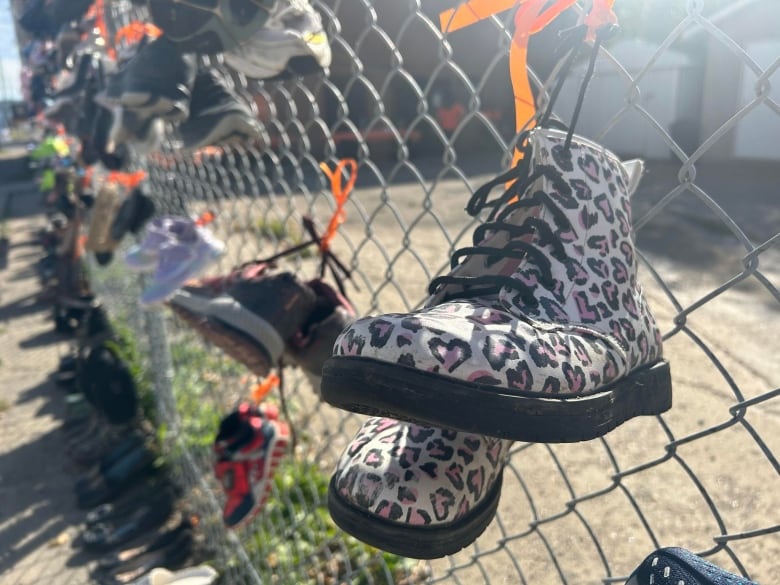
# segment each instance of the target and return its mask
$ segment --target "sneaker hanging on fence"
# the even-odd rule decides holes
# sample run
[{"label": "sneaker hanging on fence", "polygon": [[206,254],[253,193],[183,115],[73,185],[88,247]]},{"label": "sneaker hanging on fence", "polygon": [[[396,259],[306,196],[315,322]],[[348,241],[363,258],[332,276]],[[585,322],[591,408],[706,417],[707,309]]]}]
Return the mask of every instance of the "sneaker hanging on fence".
[{"label": "sneaker hanging on fence", "polygon": [[98,192],[90,214],[88,233],[85,248],[104,258],[113,253],[119,243],[111,237],[111,226],[120,203],[119,198],[119,190],[117,184],[105,183]]},{"label": "sneaker hanging on fence", "polygon": [[238,528],[246,524],[262,510],[271,491],[274,473],[286,452],[290,441],[290,429],[287,423],[278,420],[278,410],[272,405],[253,406],[244,402],[239,408],[222,420],[214,445],[216,477],[222,484],[226,497],[222,518],[228,528]]},{"label": "sneaker hanging on fence", "polygon": [[[340,275],[349,277],[349,271],[324,247],[311,218],[304,218],[304,226],[312,239],[280,253],[269,259],[246,263],[225,276],[188,283],[170,297],[169,304],[177,314],[203,337],[216,345],[257,375],[264,376],[285,357],[303,369],[318,392],[323,363],[330,356],[335,338],[354,318],[355,312],[345,295]],[[312,245],[320,245],[322,254],[321,277],[329,266],[336,280],[338,291],[319,278],[305,282],[290,272],[272,273],[276,260]]]},{"label": "sneaker hanging on fence", "polygon": [[[224,243],[218,240],[206,229],[200,226],[193,220],[173,221],[168,225],[167,239],[161,243],[157,249],[156,267],[151,282],[141,296],[141,304],[148,305],[164,301],[186,281],[197,276],[208,266],[219,258],[224,252]],[[146,252],[153,252],[154,248],[147,245]]]},{"label": "sneaker hanging on fence", "polygon": [[153,199],[147,195],[141,187],[135,187],[120,205],[111,227],[111,237],[120,243],[128,231],[137,235],[143,228],[146,223],[154,216],[155,210],[155,205]]},{"label": "sneaker hanging on fence", "polygon": [[265,376],[280,359],[298,365],[309,378],[315,391],[319,392],[320,380],[323,364],[331,355],[334,342],[339,334],[355,317],[354,309],[344,296],[320,278],[304,282],[290,273],[266,274],[267,264],[257,263],[244,268],[220,294],[213,295],[213,281],[189,283],[169,299],[169,304],[174,312],[205,339],[213,343],[255,374]]},{"label": "sneaker hanging on fence", "polygon": [[432,559],[452,554],[471,544],[488,526],[495,515],[501,492],[504,462],[511,442],[472,434],[445,430],[383,418],[370,418],[362,426],[341,456],[329,486],[328,505],[331,516],[340,528],[364,542],[388,552],[419,559]]},{"label": "sneaker hanging on fence", "polygon": [[229,90],[220,74],[214,70],[207,69],[198,73],[193,87],[189,118],[179,125],[178,129],[185,148],[193,150],[207,146],[225,145],[236,142],[254,142],[262,137],[262,128],[250,109]]},{"label": "sneaker hanging on fence", "polygon": [[251,37],[265,24],[278,0],[215,0],[208,3],[183,2],[176,0],[149,0],[148,7],[153,22],[184,50],[204,54],[216,54],[228,50]]},{"label": "sneaker hanging on fence", "polygon": [[[473,246],[455,252],[451,274],[432,280],[425,308],[408,314],[391,314],[357,320],[341,334],[323,372],[323,396],[327,402],[345,409],[515,440],[541,442],[571,442],[598,438],[633,416],[658,414],[671,407],[671,383],[668,363],[662,360],[661,337],[637,279],[637,256],[634,246],[629,202],[644,169],[638,161],[623,163],[613,154],[580,136],[569,140],[565,131],[539,127],[528,134],[524,157],[516,167],[479,189],[468,203],[472,216],[487,208],[492,210],[487,223],[475,229]],[[514,181],[500,200],[488,201],[490,189]]]},{"label": "sneaker hanging on fence", "polygon": [[159,216],[151,219],[146,225],[144,237],[141,242],[130,247],[125,255],[125,261],[129,269],[140,272],[153,272],[158,264],[160,251],[164,245],[175,243],[177,233],[184,231],[193,223],[192,219],[180,216]]},{"label": "sneaker hanging on fence", "polygon": [[105,90],[98,99],[99,103],[107,108],[121,107],[125,110],[131,110],[141,119],[160,118],[174,122],[186,119],[189,114],[189,105],[197,68],[196,56],[184,52],[164,34],[140,47],[137,53],[119,69],[109,82]]},{"label": "sneaker hanging on fence", "polygon": [[648,584],[665,585],[757,585],[755,582],[724,570],[685,549],[674,547],[660,549],[650,555],[640,564],[627,581],[625,585],[644,585]]},{"label": "sneaker hanging on fence", "polygon": [[279,0],[265,26],[247,40],[224,54],[225,60],[230,66],[251,78],[267,79],[320,72],[330,67],[332,55],[328,38],[323,28],[321,16],[312,7],[308,0]]}]

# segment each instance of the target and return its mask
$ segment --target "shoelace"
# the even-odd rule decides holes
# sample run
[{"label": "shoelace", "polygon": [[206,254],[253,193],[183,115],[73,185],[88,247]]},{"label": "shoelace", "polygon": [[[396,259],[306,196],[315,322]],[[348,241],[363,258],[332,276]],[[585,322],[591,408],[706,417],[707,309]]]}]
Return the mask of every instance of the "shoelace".
[{"label": "shoelace", "polygon": [[[486,208],[493,208],[487,221],[476,229],[473,236],[474,245],[457,250],[451,257],[451,268],[456,268],[464,257],[482,255],[487,257],[487,264],[491,265],[502,259],[532,260],[540,271],[540,284],[547,288],[553,288],[552,264],[547,254],[537,246],[549,245],[552,249],[551,255],[560,261],[565,261],[566,255],[563,243],[559,236],[555,234],[549,224],[531,215],[519,225],[507,223],[505,219],[516,210],[544,206],[550,211],[557,226],[563,229],[571,229],[571,224],[564,213],[545,192],[539,190],[526,197],[517,198],[539,178],[552,176],[552,167],[542,166],[529,173],[530,149],[526,148],[526,154],[514,168],[489,182],[476,191],[468,203],[467,210],[473,217]],[[458,276],[451,274],[434,278],[429,285],[429,294],[434,294],[441,285],[454,284],[467,290],[447,296],[444,300],[449,300],[494,294],[504,287],[519,291],[525,303],[532,307],[539,305],[531,287],[513,277],[504,275]],[[482,245],[488,235],[500,231],[508,232],[512,239],[503,249]],[[500,198],[488,201],[489,192],[496,187],[513,179],[515,180]],[[535,244],[515,239],[525,235],[536,235]]]},{"label": "shoelace", "polygon": [[[525,145],[523,156],[514,167],[480,187],[469,200],[466,210],[471,216],[475,216],[485,209],[491,209],[486,222],[474,231],[473,246],[456,249],[451,258],[451,268],[455,269],[464,257],[482,255],[487,257],[486,264],[491,265],[502,259],[531,260],[539,269],[539,283],[546,288],[552,288],[556,284],[552,275],[552,262],[541,246],[549,246],[553,257],[562,262],[567,258],[563,242],[553,231],[549,224],[531,215],[518,226],[505,221],[511,214],[520,209],[545,206],[551,214],[556,225],[563,229],[573,229],[565,214],[545,191],[538,190],[525,197],[520,198],[536,180],[545,177],[555,181],[552,166],[540,165],[531,172],[531,150],[527,142],[530,131],[524,131],[516,144]],[[575,125],[580,113],[587,86],[592,76],[598,51],[604,39],[613,32],[613,27],[607,27],[597,33],[587,71],[578,95],[570,127],[551,119],[552,107],[561,88],[565,74],[578,55],[587,30],[584,25],[565,32],[564,48],[566,53],[558,82],[551,93],[549,105],[540,120],[540,127],[558,127],[567,131],[563,149],[569,150]],[[429,283],[428,291],[431,296],[443,285],[457,285],[465,290],[444,296],[444,301],[497,294],[503,287],[519,291],[524,303],[533,308],[539,306],[533,288],[519,280],[506,275],[458,276],[450,274],[435,278]],[[510,240],[504,248],[496,248],[482,245],[488,235],[500,231],[508,232]],[[494,187],[513,181],[501,196],[493,200],[488,199]],[[535,243],[524,242],[518,237],[532,234]]]}]

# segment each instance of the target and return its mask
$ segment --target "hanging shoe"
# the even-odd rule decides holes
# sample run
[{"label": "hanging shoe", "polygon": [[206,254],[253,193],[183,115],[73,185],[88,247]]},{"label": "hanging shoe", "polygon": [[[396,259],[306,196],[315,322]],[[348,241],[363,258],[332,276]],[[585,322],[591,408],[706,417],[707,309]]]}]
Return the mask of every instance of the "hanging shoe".
[{"label": "hanging shoe", "polygon": [[135,234],[139,233],[147,222],[154,216],[155,210],[155,205],[153,199],[147,195],[140,187],[136,187],[122,202],[117,212],[111,227],[111,237],[116,241],[120,242],[128,232]]},{"label": "hanging shoe", "polygon": [[104,108],[98,107],[93,121],[90,134],[82,139],[81,157],[86,165],[90,165],[100,162],[109,170],[118,171],[125,169],[129,166],[131,160],[130,153],[126,144],[115,144],[109,153],[109,140],[112,127],[114,123],[112,112]]},{"label": "hanging shoe", "polygon": [[134,110],[139,117],[145,119],[158,117],[175,122],[186,119],[189,113],[189,104],[196,73],[197,64],[194,56],[184,53],[165,34],[143,46],[133,58],[125,64],[117,75],[115,83],[120,83],[119,88],[108,90],[107,100],[111,101],[113,93],[119,93],[118,104],[127,109]]},{"label": "hanging shoe", "polygon": [[256,375],[265,376],[278,362],[285,350],[285,343],[300,332],[313,313],[317,302],[317,294],[290,272],[268,274],[268,264],[252,263],[236,270],[226,277],[189,283],[170,297],[169,306],[199,334],[245,366]]},{"label": "hanging shoe", "polygon": [[105,184],[99,190],[90,215],[88,234],[85,249],[97,253],[112,253],[118,245],[117,241],[112,238],[110,232],[112,223],[120,204],[118,188],[113,184]]},{"label": "hanging shoe", "polygon": [[217,54],[228,50],[251,37],[265,24],[275,5],[277,0],[213,0],[208,3],[181,2],[177,0],[149,0],[148,5],[150,15],[155,25],[164,30],[166,35],[180,46],[182,50],[204,54]]},{"label": "hanging shoe", "polygon": [[625,585],[643,585],[647,584],[666,585],[758,585],[754,581],[729,573],[687,550],[676,548],[662,548],[647,557],[632,574]]},{"label": "hanging shoe", "polygon": [[334,344],[340,333],[357,318],[355,311],[348,299],[319,278],[305,283],[316,295],[315,305],[309,316],[295,333],[286,343],[286,354],[292,362],[299,366],[308,377],[314,389],[319,395],[323,364],[331,357]]},{"label": "hanging shoe", "polygon": [[222,517],[227,527],[237,528],[246,524],[262,510],[271,491],[274,472],[286,452],[290,438],[290,430],[287,424],[278,420],[278,412],[275,407],[262,405],[257,409],[245,403],[222,420],[214,446],[216,458],[215,469],[216,477],[222,484],[227,497]]},{"label": "hanging shoe", "polygon": [[90,251],[97,252],[113,252],[117,245],[110,235],[110,228],[119,206],[119,193],[116,185],[110,184],[104,184],[98,192],[90,213],[87,237],[85,248]]},{"label": "hanging shoe", "polygon": [[172,237],[170,241],[162,245],[159,250],[156,269],[151,282],[141,296],[141,304],[146,305],[162,302],[171,295],[188,280],[197,276],[224,253],[225,244],[216,239],[206,230],[196,225],[192,222],[188,223],[173,223],[170,229]]},{"label": "hanging shoe", "polygon": [[142,272],[154,271],[158,264],[160,251],[164,246],[175,243],[177,234],[195,228],[195,223],[192,219],[180,216],[160,216],[152,218],[146,226],[144,238],[141,242],[130,247],[124,258],[127,265],[131,270]]},{"label": "hanging shoe", "polygon": [[120,146],[132,144],[139,155],[144,155],[159,149],[164,138],[165,128],[165,121],[159,118],[146,118],[141,116],[134,110],[119,105],[112,108],[112,117],[113,121],[106,145],[106,151],[111,154]]},{"label": "hanging shoe", "polygon": [[94,56],[90,53],[84,53],[78,56],[76,67],[74,72],[63,82],[61,87],[51,96],[56,99],[61,98],[74,98],[83,93],[86,89],[93,72],[93,62]]},{"label": "hanging shoe", "polygon": [[385,418],[370,418],[362,426],[341,457],[329,486],[328,505],[331,516],[338,526],[360,540],[387,552],[420,559],[432,559],[452,554],[471,544],[487,527],[495,516],[502,485],[504,462],[511,442],[503,440],[405,423]]},{"label": "hanging shoe", "polygon": [[179,125],[178,129],[185,148],[193,150],[207,146],[222,145],[238,142],[251,142],[259,139],[262,134],[262,129],[250,109],[235,96],[226,86],[224,81],[216,71],[208,69],[198,73],[193,88],[189,119]]},{"label": "hanging shoe", "polygon": [[213,585],[217,580],[219,575],[215,569],[207,565],[199,565],[201,566],[187,568],[172,572],[163,568],[156,568],[151,571],[145,576],[131,583],[131,585]]},{"label": "hanging shoe", "polygon": [[[514,440],[541,442],[572,442],[598,438],[634,416],[660,414],[671,407],[671,381],[668,363],[662,360],[661,336],[637,280],[637,256],[634,247],[629,198],[641,178],[642,166],[638,161],[625,163],[598,145],[577,136],[567,147],[567,132],[539,127],[528,133],[524,159],[513,169],[479,189],[468,204],[473,216],[490,207],[489,222],[475,230],[473,246],[454,253],[451,274],[433,280],[425,308],[409,314],[392,314],[358,320],[342,333],[323,371],[323,398],[330,403],[344,409]],[[488,201],[489,190],[514,179],[513,184],[499,200]]]},{"label": "hanging shoe", "polygon": [[328,38],[323,28],[321,16],[312,8],[308,0],[280,0],[265,26],[247,40],[224,54],[227,64],[248,77],[261,80],[320,72],[330,67],[332,56]]}]

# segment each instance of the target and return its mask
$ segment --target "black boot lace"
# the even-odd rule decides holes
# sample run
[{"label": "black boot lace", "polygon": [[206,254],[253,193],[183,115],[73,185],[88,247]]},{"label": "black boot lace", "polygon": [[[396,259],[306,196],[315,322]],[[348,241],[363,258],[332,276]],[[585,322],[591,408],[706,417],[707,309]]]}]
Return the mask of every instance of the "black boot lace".
[{"label": "black boot lace", "polygon": [[[518,144],[524,145],[523,157],[515,167],[493,179],[478,189],[468,202],[466,210],[473,218],[486,209],[491,210],[485,223],[479,226],[473,234],[473,245],[456,250],[451,257],[451,269],[455,269],[464,257],[481,255],[486,257],[486,264],[490,266],[502,259],[530,260],[538,267],[540,284],[547,289],[555,287],[550,256],[563,263],[567,258],[563,242],[548,223],[530,215],[519,225],[507,223],[506,219],[517,210],[544,206],[549,210],[557,227],[564,231],[572,230],[572,226],[566,215],[546,192],[538,190],[526,196],[526,191],[539,179],[545,177],[556,181],[552,166],[538,165],[532,172],[530,162],[532,153],[527,141],[530,131],[525,131],[519,137]],[[524,303],[533,308],[539,305],[534,293],[534,288],[510,276],[491,274],[476,276],[461,276],[449,274],[435,278],[429,283],[428,292],[433,296],[443,285],[455,285],[461,289],[444,296],[442,302],[463,298],[471,298],[496,294],[503,288],[508,288],[519,292]],[[564,149],[568,151],[573,137],[573,129],[582,107],[588,82],[592,76],[599,47],[606,35],[612,33],[612,29],[600,31],[596,38],[587,71],[580,90],[569,128],[551,118],[553,104],[560,91],[566,73],[576,59],[585,36],[585,27],[577,27],[566,32],[567,38],[564,44],[567,50],[558,82],[552,91],[547,109],[540,119],[540,127],[558,127],[567,131]],[[510,239],[503,249],[482,245],[488,236],[499,231],[508,232]],[[501,196],[493,200],[488,199],[492,189],[511,181],[510,185]],[[520,236],[534,235],[533,243],[521,241]],[[542,250],[542,246],[549,248],[549,252]]]},{"label": "black boot lace", "polygon": [[[546,221],[529,216],[519,225],[507,223],[506,218],[516,210],[544,206],[549,209],[557,226],[565,231],[572,228],[566,216],[544,191],[538,190],[527,196],[522,195],[538,179],[551,174],[552,168],[542,166],[529,173],[530,149],[527,149],[524,158],[516,167],[486,184],[476,191],[469,202],[467,209],[470,215],[475,216],[484,209],[492,209],[486,221],[475,230],[473,237],[473,245],[459,249],[451,256],[451,268],[457,268],[462,258],[479,255],[486,256],[486,262],[488,266],[504,259],[531,260],[538,266],[540,274],[540,283],[547,288],[553,287],[552,264],[548,254],[537,246],[551,246],[550,255],[563,262],[566,258],[563,242]],[[503,275],[459,276],[450,274],[434,278],[429,285],[429,294],[434,295],[441,285],[457,285],[464,289],[447,296],[445,300],[491,295],[506,287],[518,291],[527,305],[534,307],[538,304],[531,287],[512,277]],[[491,247],[483,244],[487,236],[500,231],[507,232],[511,238],[508,244],[502,248]],[[514,178],[515,180],[501,197],[489,202],[488,196],[493,188]],[[518,237],[535,234],[535,244],[522,241]]]}]

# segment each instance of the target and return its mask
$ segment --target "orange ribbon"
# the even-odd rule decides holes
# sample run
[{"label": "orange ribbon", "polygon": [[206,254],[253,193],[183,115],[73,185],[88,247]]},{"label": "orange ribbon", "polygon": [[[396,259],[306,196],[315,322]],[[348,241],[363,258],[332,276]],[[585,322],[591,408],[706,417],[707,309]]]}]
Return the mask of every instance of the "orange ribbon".
[{"label": "orange ribbon", "polygon": [[155,39],[162,35],[162,30],[153,24],[149,23],[144,23],[137,21],[133,21],[118,30],[115,36],[115,45],[118,45],[124,41],[129,45],[139,42],[146,36]]},{"label": "orange ribbon", "polygon": [[[455,8],[440,13],[440,26],[444,32],[454,32],[516,6],[515,21],[515,30],[509,56],[509,64],[515,102],[516,132],[520,132],[527,128],[533,127],[536,110],[527,70],[528,44],[530,36],[539,32],[552,22],[557,16],[574,4],[577,0],[559,0],[545,10],[548,0],[470,0]],[[588,40],[595,38],[595,31],[605,24],[616,23],[617,19],[612,9],[615,0],[594,0],[593,8],[584,20],[588,28]],[[513,159],[514,165],[522,158],[522,152],[516,148]]]},{"label": "orange ribbon", "polygon": [[211,223],[215,220],[215,214],[207,210],[202,213],[195,221],[194,224],[200,227],[203,227]]},{"label": "orange ribbon", "polygon": [[271,391],[280,384],[280,377],[275,373],[271,373],[263,380],[254,386],[253,387],[251,393],[251,398],[255,404],[260,404]]},{"label": "orange ribbon", "polygon": [[[329,179],[331,183],[331,187],[336,203],[336,210],[331,218],[326,231],[321,240],[320,245],[320,252],[323,254],[328,251],[330,244],[336,233],[340,225],[344,223],[346,216],[344,206],[355,184],[357,176],[357,162],[353,159],[342,159],[337,164],[333,172],[325,162],[320,163],[320,167]],[[349,166],[349,177],[346,185],[342,186],[342,175]]]},{"label": "orange ribbon", "polygon": [[110,172],[107,179],[107,183],[114,183],[122,185],[129,191],[133,189],[141,183],[146,178],[146,174],[143,170],[139,170],[133,173],[128,173],[116,171]]}]

